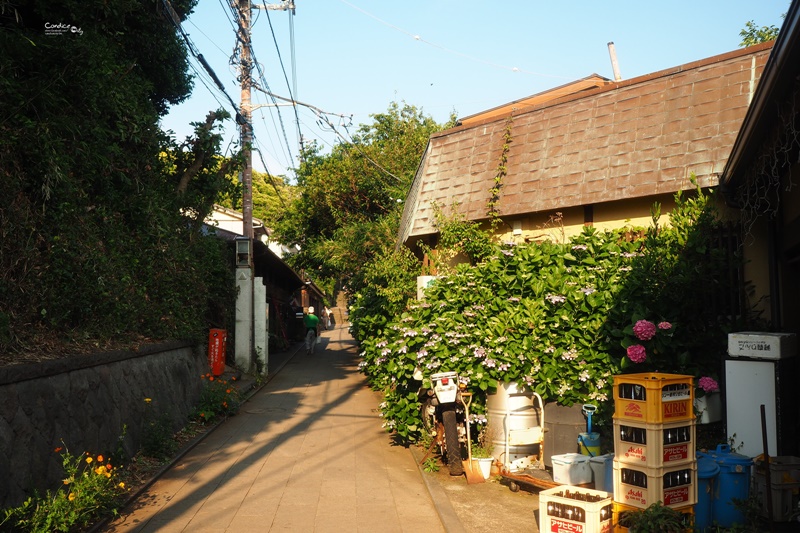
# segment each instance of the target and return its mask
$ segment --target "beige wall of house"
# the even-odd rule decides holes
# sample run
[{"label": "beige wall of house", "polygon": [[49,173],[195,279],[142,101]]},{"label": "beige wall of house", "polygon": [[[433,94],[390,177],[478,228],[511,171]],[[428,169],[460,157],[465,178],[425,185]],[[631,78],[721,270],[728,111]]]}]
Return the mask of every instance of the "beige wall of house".
[{"label": "beige wall of house", "polygon": [[674,195],[668,194],[647,198],[640,198],[600,204],[592,206],[590,215],[581,207],[563,209],[556,213],[539,213],[523,218],[507,220],[508,224],[503,226],[499,234],[503,242],[517,242],[549,240],[555,242],[564,242],[572,237],[581,233],[586,224],[587,217],[592,219],[591,225],[601,231],[615,229],[628,226],[636,228],[646,228],[652,225],[651,211],[655,202],[660,202],[662,215],[659,224],[668,225],[669,221],[668,213],[675,207]]}]

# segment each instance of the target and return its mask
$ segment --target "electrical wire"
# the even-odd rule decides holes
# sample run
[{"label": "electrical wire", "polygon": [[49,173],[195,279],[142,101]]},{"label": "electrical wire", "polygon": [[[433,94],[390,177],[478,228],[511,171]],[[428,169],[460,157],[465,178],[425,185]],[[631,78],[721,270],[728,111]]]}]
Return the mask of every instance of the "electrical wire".
[{"label": "electrical wire", "polygon": [[161,0],[169,15],[167,18],[171,21],[183,38],[189,51],[207,72],[209,76],[213,79],[219,90],[228,100],[235,112],[237,118],[237,122],[243,122],[243,118],[239,112],[239,109],[225,89],[223,85],[213,70],[199,51],[183,28],[180,19],[168,0]]},{"label": "electrical wire", "polygon": [[[280,65],[290,96],[294,101],[297,90],[293,91],[287,75],[280,50],[270,16],[269,15],[269,11],[265,9],[267,12],[267,17],[271,33],[278,57]],[[299,124],[299,120],[296,105],[293,105],[295,120],[298,130],[298,137],[300,137]],[[266,5],[266,1],[263,3]]]}]

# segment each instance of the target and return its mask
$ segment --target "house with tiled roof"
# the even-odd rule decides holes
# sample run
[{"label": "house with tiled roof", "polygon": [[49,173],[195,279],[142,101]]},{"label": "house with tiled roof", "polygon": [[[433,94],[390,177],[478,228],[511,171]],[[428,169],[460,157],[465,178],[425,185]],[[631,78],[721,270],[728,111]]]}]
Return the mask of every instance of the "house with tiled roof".
[{"label": "house with tiled roof", "polygon": [[674,205],[674,192],[694,189],[690,177],[693,173],[701,187],[717,186],[772,47],[772,42],[730,52],[628,80],[610,81],[597,75],[463,119],[457,126],[432,135],[407,197],[399,232],[399,242],[415,250],[417,240],[436,246],[435,210],[437,205],[446,213],[455,209],[471,221],[488,222],[491,191],[497,181],[501,182],[496,207],[504,224],[499,229],[504,240],[536,240],[546,237],[557,214],[559,232],[567,236],[577,233],[585,226],[603,228],[650,224],[652,203],[660,202],[664,214]]}]

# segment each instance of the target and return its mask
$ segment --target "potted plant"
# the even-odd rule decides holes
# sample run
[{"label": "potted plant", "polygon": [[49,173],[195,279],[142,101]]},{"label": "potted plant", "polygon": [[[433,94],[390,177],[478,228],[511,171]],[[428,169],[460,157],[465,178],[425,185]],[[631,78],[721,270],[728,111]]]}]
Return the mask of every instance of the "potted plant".
[{"label": "potted plant", "polygon": [[477,443],[473,443],[471,448],[473,461],[477,463],[480,470],[485,479],[489,478],[491,474],[491,468],[495,458],[492,455],[493,449],[493,445],[490,438],[487,435],[485,426],[479,433]]},{"label": "potted plant", "polygon": [[704,376],[699,379],[695,394],[694,406],[697,414],[699,424],[707,424],[717,422],[722,419],[722,404],[719,385],[716,380],[708,376]]},{"label": "potted plant", "polygon": [[686,523],[686,517],[678,511],[664,506],[660,501],[651,505],[645,509],[627,511],[621,514],[619,521],[619,525],[623,527],[627,527],[630,533],[680,533],[692,527]]}]

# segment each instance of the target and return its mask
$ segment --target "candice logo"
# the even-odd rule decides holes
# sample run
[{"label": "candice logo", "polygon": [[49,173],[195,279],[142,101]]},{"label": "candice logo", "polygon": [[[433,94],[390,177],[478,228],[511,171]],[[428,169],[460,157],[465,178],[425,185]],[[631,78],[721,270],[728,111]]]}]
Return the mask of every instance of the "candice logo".
[{"label": "candice logo", "polygon": [[54,23],[46,22],[44,26],[46,35],[54,35],[71,34],[82,35],[83,33],[82,29],[76,26],[68,24],[60,23]]}]

